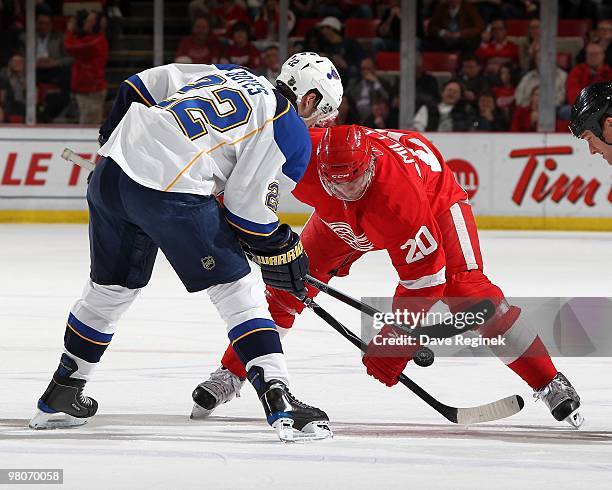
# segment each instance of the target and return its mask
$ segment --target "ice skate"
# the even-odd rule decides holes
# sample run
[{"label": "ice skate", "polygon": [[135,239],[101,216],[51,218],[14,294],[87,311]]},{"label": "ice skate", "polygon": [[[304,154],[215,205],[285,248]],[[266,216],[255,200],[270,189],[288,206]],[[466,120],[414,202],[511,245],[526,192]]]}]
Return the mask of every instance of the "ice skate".
[{"label": "ice skate", "polygon": [[254,367],[249,370],[247,377],[255,388],[264,408],[268,423],[275,429],[280,440],[284,442],[304,442],[325,439],[334,436],[329,427],[329,418],[324,411],[299,401],[292,395],[286,385],[281,381],[272,379],[264,382],[264,373],[262,367]]},{"label": "ice skate", "polygon": [[63,378],[54,374],[53,378],[42,396],[38,401],[36,413],[29,423],[29,427],[33,429],[44,429],[67,428],[83,425],[97,412],[98,404],[93,398],[83,395],[84,380],[69,378]]},{"label": "ice skate", "polygon": [[78,369],[75,361],[65,354],[63,354],[58,368],[55,372],[50,383],[38,402],[36,415],[29,422],[29,427],[33,429],[44,429],[67,428],[83,425],[97,412],[98,404],[94,399],[83,395],[83,391],[86,381],[82,379],[73,378],[69,376]]},{"label": "ice skate", "polygon": [[239,397],[241,388],[244,380],[225,368],[221,366],[212,373],[209,379],[199,384],[192,393],[194,404],[190,418],[193,419],[204,419],[211,415],[217,406],[226,403],[235,397]]},{"label": "ice skate", "polygon": [[565,421],[575,428],[579,428],[584,423],[584,419],[580,412],[580,398],[575,389],[563,374],[558,372],[548,385],[542,389],[534,392],[534,398],[543,400],[546,405],[555,419],[559,421]]}]

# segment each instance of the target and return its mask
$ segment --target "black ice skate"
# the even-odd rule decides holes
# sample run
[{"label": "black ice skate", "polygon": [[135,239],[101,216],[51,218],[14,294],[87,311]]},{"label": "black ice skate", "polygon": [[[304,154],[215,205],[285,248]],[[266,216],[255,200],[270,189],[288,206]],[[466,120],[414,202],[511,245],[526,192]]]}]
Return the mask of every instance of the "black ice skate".
[{"label": "black ice skate", "polygon": [[325,412],[315,407],[304,404],[295,398],[284,383],[278,380],[273,379],[264,382],[264,372],[262,368],[255,366],[248,371],[247,377],[254,387],[264,408],[268,423],[275,429],[281,441],[286,442],[301,442],[325,439],[334,436],[328,425],[329,419]]},{"label": "black ice skate", "polygon": [[37,404],[37,412],[28,424],[31,429],[44,429],[67,428],[83,425],[97,412],[98,403],[93,399],[82,394],[86,381],[81,379],[71,378],[70,374],[77,370],[76,364],[72,359],[64,354],[61,359],[60,364],[47,388]]},{"label": "black ice skate", "polygon": [[192,393],[194,404],[190,419],[201,419],[209,417],[216,407],[233,399],[240,396],[240,390],[245,380],[237,376],[230,371],[221,366],[212,373],[209,379],[199,384]]},{"label": "black ice skate", "polygon": [[571,384],[563,374],[558,372],[548,385],[542,389],[534,392],[534,398],[543,400],[553,416],[558,421],[565,421],[577,429],[583,424],[584,419],[580,412],[580,398],[576,391]]}]

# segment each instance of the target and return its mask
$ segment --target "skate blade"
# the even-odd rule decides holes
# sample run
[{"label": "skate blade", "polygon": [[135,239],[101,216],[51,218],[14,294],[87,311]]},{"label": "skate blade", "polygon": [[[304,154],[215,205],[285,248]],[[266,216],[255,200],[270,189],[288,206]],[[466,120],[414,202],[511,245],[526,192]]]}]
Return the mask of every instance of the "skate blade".
[{"label": "skate blade", "polygon": [[77,418],[62,412],[52,413],[48,413],[38,410],[29,423],[29,428],[37,430],[46,430],[62,428],[69,428],[81,426],[87,423],[88,418]]},{"label": "skate blade", "polygon": [[327,421],[314,421],[307,424],[301,431],[293,428],[293,420],[288,418],[280,418],[271,425],[275,430],[280,440],[285,443],[304,443],[333,438],[333,433],[330,428]]},{"label": "skate blade", "polygon": [[214,411],[216,407],[212,409],[206,409],[202,407],[196,403],[195,402],[190,416],[190,419],[195,420],[200,420],[208,418],[213,412]]},{"label": "skate blade", "polygon": [[577,429],[579,429],[584,423],[584,418],[580,412],[580,408],[578,408],[572,412],[569,416],[564,419],[564,421],[571,425],[573,427]]}]

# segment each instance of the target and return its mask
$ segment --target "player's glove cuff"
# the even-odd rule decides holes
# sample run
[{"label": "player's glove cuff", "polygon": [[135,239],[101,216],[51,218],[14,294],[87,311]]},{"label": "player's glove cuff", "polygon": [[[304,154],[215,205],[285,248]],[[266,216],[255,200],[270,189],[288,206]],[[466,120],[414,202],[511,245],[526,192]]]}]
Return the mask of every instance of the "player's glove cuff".
[{"label": "player's glove cuff", "polygon": [[281,246],[275,249],[259,250],[255,248],[250,248],[250,258],[261,267],[262,277],[265,283],[274,288],[291,292],[301,298],[306,296],[305,277],[309,271],[308,260],[298,234],[292,231],[288,225],[282,224],[275,233],[281,233],[285,235]]}]

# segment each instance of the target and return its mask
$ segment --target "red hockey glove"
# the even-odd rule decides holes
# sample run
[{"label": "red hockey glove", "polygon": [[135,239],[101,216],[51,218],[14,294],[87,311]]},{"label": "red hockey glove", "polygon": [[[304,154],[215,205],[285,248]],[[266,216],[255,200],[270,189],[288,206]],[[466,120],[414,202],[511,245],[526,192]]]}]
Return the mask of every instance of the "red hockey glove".
[{"label": "red hockey glove", "polygon": [[418,345],[413,346],[403,345],[396,345],[395,339],[406,339],[399,329],[386,325],[380,331],[371,341],[365,354],[362,360],[367,369],[367,373],[389,387],[394,386],[398,381],[398,377],[402,372],[411,358],[413,353],[418,347]]}]

